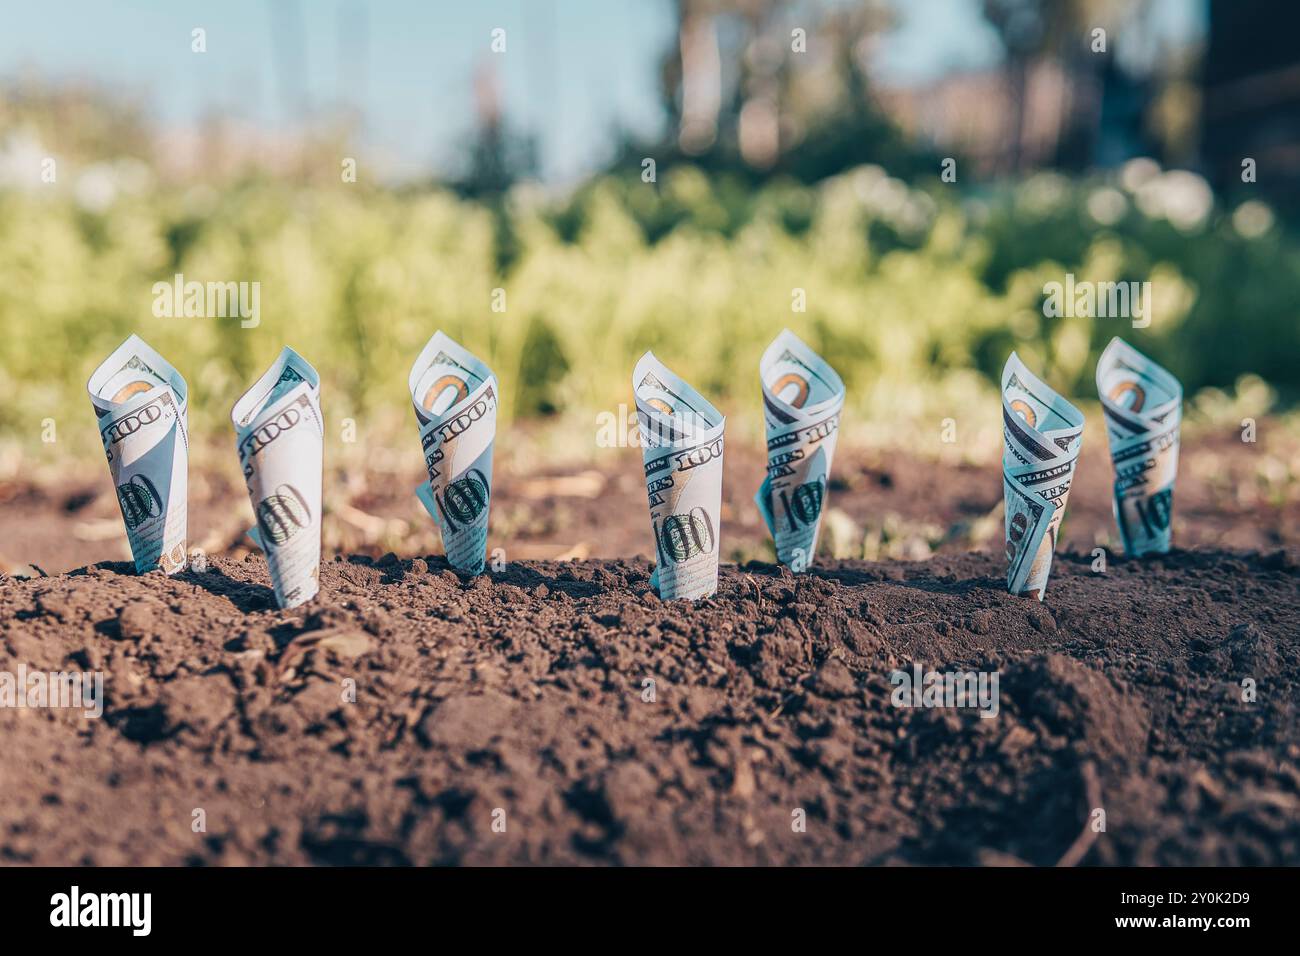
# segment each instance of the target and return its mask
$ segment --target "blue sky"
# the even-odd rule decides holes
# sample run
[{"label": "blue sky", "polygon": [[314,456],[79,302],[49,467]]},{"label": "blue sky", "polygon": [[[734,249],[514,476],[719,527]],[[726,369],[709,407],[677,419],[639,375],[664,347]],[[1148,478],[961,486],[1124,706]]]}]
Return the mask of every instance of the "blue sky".
[{"label": "blue sky", "polygon": [[[490,59],[497,71],[505,112],[513,124],[538,134],[544,175],[555,182],[575,179],[608,160],[612,131],[621,128],[650,136],[662,128],[657,72],[662,53],[672,41],[674,5],[668,0],[169,0],[4,0],[0,38],[0,75],[89,80],[139,96],[160,126],[186,125],[217,111],[270,128],[295,127],[304,117],[346,103],[361,107],[363,140],[394,176],[449,169],[460,156],[472,123],[475,69]],[[998,59],[997,40],[978,14],[978,0],[898,0],[900,27],[882,46],[881,74],[894,83],[923,82],[951,69],[985,67]],[[1152,0],[1167,12],[1174,30],[1202,5],[1195,0]],[[488,50],[492,29],[505,28],[508,54],[496,57]],[[207,54],[191,53],[191,30],[198,25],[207,31]]]}]

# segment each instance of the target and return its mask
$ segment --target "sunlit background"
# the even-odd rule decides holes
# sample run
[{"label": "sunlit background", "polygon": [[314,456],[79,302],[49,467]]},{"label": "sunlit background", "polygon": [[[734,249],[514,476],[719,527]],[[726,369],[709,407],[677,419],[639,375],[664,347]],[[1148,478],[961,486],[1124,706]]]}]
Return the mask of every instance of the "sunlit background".
[{"label": "sunlit background", "polygon": [[[124,335],[138,332],[188,375],[195,431],[222,434],[232,399],[286,342],[301,349],[324,373],[326,411],[374,423],[405,414],[404,373],[436,327],[461,339],[497,369],[507,417],[578,422],[628,401],[628,370],[647,346],[742,418],[754,410],[756,358],[780,327],[794,327],[843,372],[853,421],[883,441],[910,422],[986,408],[996,437],[996,374],[1013,347],[1065,393],[1089,402],[1095,355],[1117,333],[1171,367],[1194,397],[1228,406],[1243,389],[1266,407],[1289,408],[1300,382],[1300,250],[1292,223],[1300,187],[1300,12],[1281,3],[1176,0],[898,0],[680,0],[453,2],[268,1],[9,4],[0,36],[0,309],[5,328],[0,435],[4,471],[93,446],[93,434],[68,429],[56,448],[41,442],[42,421],[83,415],[85,376]],[[1081,279],[1151,281],[1153,324],[1136,331],[1123,319],[1046,318],[1042,290],[1069,272]],[[224,317],[156,317],[152,287],[180,273],[188,280],[261,283],[261,319],[256,329]]]},{"label": "sunlit background", "polygon": [[[104,4],[88,0],[66,0],[50,7],[13,5],[0,38],[0,55],[15,98],[81,86],[134,106],[167,146],[160,157],[172,172],[210,172],[199,145],[220,124],[229,135],[224,163],[263,162],[302,150],[317,132],[338,133],[367,153],[370,177],[387,183],[472,176],[473,140],[489,124],[505,125],[529,143],[528,156],[513,173],[564,186],[607,168],[627,142],[676,143],[692,154],[730,147],[756,170],[779,166],[781,157],[824,135],[824,117],[837,108],[859,111],[868,100],[911,137],[977,154],[984,171],[1008,171],[1028,165],[1112,164],[1153,145],[1172,158],[1193,158],[1200,107],[1196,77],[1208,38],[1209,5],[1195,0],[1059,3],[922,0],[915,2],[725,2],[504,0],[478,4],[275,0]],[[1113,53],[1092,54],[1088,32],[1097,27],[1113,34]],[[207,32],[207,55],[196,58],[188,41],[195,26]],[[497,27],[506,31],[506,56],[491,53],[486,39]],[[812,38],[801,56],[791,51],[791,31],[800,27]]]}]

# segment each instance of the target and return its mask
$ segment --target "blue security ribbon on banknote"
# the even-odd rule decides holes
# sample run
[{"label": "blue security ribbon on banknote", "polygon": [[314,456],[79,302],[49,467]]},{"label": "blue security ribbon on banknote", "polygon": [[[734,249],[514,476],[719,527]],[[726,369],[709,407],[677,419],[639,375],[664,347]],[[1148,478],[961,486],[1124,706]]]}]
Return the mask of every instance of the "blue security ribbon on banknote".
[{"label": "blue security ribbon on banknote", "polygon": [[129,336],[92,374],[86,386],[95,412],[137,572],[141,573],[160,566],[169,575],[184,569],[186,561],[188,457],[187,388],[185,380],[165,359],[136,335]]},{"label": "blue security ribbon on banknote", "polygon": [[1004,480],[1005,534],[1009,592],[1043,599],[1057,539],[1082,442],[1083,414],[1033,374],[1013,351],[1004,368],[1001,381],[1004,431],[1003,476]]},{"label": "blue security ribbon on banknote", "polygon": [[408,382],[429,478],[416,489],[416,494],[440,530],[448,562],[459,571],[478,575],[485,566],[492,480],[493,453],[500,388],[487,365],[440,330],[428,342],[412,366]]},{"label": "blue security ribbon on banknote", "polygon": [[721,496],[725,419],[707,400],[648,351],[635,366],[632,380],[656,558],[651,584],[663,599],[697,599],[711,596],[717,589],[720,549]]},{"label": "blue security ribbon on banknote", "polygon": [[1113,506],[1126,555],[1135,556],[1167,553],[1171,545],[1171,526],[1174,483],[1177,475],[1183,390],[1177,378],[1116,336],[1099,357],[1096,375],[1115,475]]},{"label": "blue security ribbon on banknote", "polygon": [[248,535],[265,554],[277,604],[285,609],[305,603],[318,593],[321,546],[324,423],[320,405],[320,379],[314,368],[293,349],[285,347],[272,365],[237,402],[230,413],[235,430],[238,455],[256,520]]},{"label": "blue security ribbon on banknote", "polygon": [[845,388],[837,372],[789,329],[783,330],[764,352],[759,365],[767,443],[767,474],[754,499],[774,541],[778,561],[797,572],[806,570],[815,556],[822,515],[827,507],[829,474],[837,440],[841,412],[845,399]]}]

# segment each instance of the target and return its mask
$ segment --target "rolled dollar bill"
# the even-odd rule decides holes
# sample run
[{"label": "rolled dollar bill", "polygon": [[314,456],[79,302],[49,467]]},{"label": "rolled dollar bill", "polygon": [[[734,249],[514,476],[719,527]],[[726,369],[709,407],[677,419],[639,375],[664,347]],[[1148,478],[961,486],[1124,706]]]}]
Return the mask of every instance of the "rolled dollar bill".
[{"label": "rolled dollar bill", "polygon": [[828,496],[828,478],[838,435],[839,418],[846,392],[838,374],[788,328],[771,343],[759,361],[768,454],[767,475],[754,499],[773,537],[778,561],[799,573],[813,562],[820,526],[820,518]]},{"label": "rolled dollar bill", "polygon": [[448,562],[463,573],[478,574],[483,570],[486,558],[493,457],[499,390],[495,376],[486,365],[440,330],[429,340],[412,367],[408,381],[429,477],[415,492],[439,528]]},{"label": "rolled dollar bill", "polygon": [[1058,534],[1082,442],[1084,419],[1079,411],[1030,372],[1013,351],[1002,373],[1004,436],[1003,466],[1008,590],[1013,594],[1024,594],[1043,600]]},{"label": "rolled dollar bill", "polygon": [[1177,473],[1182,402],[1182,385],[1169,373],[1116,336],[1098,359],[1096,378],[1107,429],[1108,442],[1116,475],[1113,506],[1126,554],[1134,556],[1168,553],[1171,541],[1172,494]]},{"label": "rolled dollar bill", "polygon": [[313,367],[292,349],[286,346],[268,371],[238,400],[232,411],[240,462],[257,522],[248,534],[265,554],[277,602],[284,609],[305,603],[318,593],[321,548],[322,484],[324,427],[320,404],[319,377]]},{"label": "rolled dollar bill", "polygon": [[717,590],[722,477],[725,418],[703,397],[659,361],[650,351],[637,362],[632,378],[657,564],[650,582],[663,599],[697,599],[711,596]]},{"label": "rolled dollar bill", "polygon": [[132,334],[92,374],[86,386],[96,415],[137,572],[141,573],[160,566],[168,575],[182,570],[186,563],[188,439],[186,382],[176,369],[137,336]]}]

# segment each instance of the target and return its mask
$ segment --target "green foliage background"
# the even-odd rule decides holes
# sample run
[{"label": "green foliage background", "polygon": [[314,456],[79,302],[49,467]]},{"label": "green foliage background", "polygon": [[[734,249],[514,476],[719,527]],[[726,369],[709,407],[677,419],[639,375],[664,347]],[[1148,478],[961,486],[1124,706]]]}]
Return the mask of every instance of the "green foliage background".
[{"label": "green foliage background", "polygon": [[[1113,334],[1122,335],[1176,372],[1190,392],[1256,372],[1291,396],[1300,382],[1300,245],[1256,203],[1247,230],[1237,206],[1216,201],[1204,217],[1177,225],[1137,200],[1139,191],[1099,179],[1069,180],[1047,173],[1010,187],[972,194],[952,185],[908,186],[876,167],[860,167],[811,187],[778,182],[760,189],[678,166],[650,184],[635,176],[599,178],[561,201],[520,186],[498,200],[471,201],[440,190],[391,191],[351,183],[296,185],[283,179],[251,178],[227,187],[158,184],[94,205],[66,186],[0,188],[1,441],[13,448],[39,449],[42,421],[52,416],[74,449],[95,444],[83,383],[97,363],[130,332],[139,333],[183,372],[191,387],[191,430],[229,431],[228,408],[285,343],[301,351],[322,372],[327,415],[407,414],[406,372],[425,340],[440,327],[485,359],[500,377],[506,417],[592,414],[630,402],[630,369],[648,347],[730,414],[757,410],[757,359],[774,334],[788,325],[826,356],[847,381],[851,413],[861,422],[896,422],[964,414],[984,402],[995,408],[997,374],[1012,348],[1066,395],[1090,398],[1095,357]],[[1153,280],[1154,323],[1143,331],[1120,319],[1046,318],[1042,310],[1043,285],[1071,271],[1080,280]],[[152,287],[177,273],[192,281],[260,281],[262,324],[246,331],[229,318],[155,318]],[[1098,190],[1107,190],[1106,226],[1091,213]],[[794,289],[805,290],[806,312],[793,311]],[[505,312],[491,310],[496,288],[505,289]]]}]

